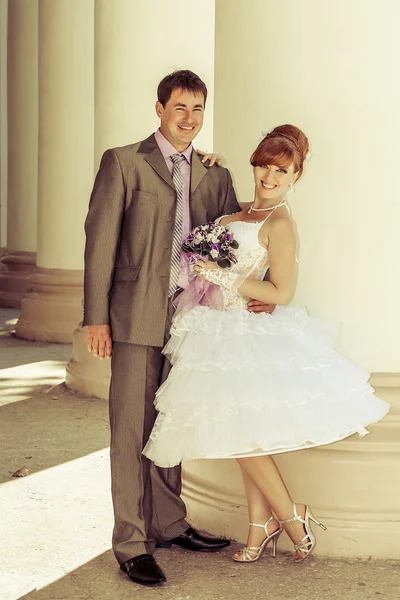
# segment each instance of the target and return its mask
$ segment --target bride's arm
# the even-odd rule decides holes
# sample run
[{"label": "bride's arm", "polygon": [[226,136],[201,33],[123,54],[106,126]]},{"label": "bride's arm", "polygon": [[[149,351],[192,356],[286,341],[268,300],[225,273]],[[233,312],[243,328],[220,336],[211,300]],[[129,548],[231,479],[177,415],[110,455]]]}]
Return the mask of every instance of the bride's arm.
[{"label": "bride's arm", "polygon": [[269,258],[270,281],[260,281],[248,278],[219,268],[213,263],[198,263],[198,268],[195,269],[199,275],[223,287],[231,289],[236,289],[243,295],[266,303],[284,305],[290,302],[295,288],[295,279],[296,261],[295,256],[296,244],[292,221],[286,219],[275,219],[269,224],[268,237],[261,239],[268,248]]}]

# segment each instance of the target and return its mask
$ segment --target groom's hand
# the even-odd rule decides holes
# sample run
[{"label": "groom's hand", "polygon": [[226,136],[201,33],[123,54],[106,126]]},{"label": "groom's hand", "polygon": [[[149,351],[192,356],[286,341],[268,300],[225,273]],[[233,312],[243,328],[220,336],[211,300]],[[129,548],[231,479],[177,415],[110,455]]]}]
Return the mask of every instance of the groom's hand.
[{"label": "groom's hand", "polygon": [[208,167],[212,167],[215,163],[217,166],[221,166],[223,161],[222,162],[222,157],[218,154],[217,153],[213,153],[205,152],[199,149],[196,149],[196,153],[200,156],[203,157],[201,163],[206,163],[208,159],[209,161]]},{"label": "groom's hand", "polygon": [[110,358],[112,353],[112,348],[111,329],[109,325],[106,324],[102,325],[91,325],[87,326],[87,345],[89,352],[102,359],[105,358]]},{"label": "groom's hand", "polygon": [[250,300],[247,305],[247,308],[249,312],[259,313],[264,312],[269,313],[271,314],[274,310],[276,306],[275,304],[268,304],[258,300]]}]

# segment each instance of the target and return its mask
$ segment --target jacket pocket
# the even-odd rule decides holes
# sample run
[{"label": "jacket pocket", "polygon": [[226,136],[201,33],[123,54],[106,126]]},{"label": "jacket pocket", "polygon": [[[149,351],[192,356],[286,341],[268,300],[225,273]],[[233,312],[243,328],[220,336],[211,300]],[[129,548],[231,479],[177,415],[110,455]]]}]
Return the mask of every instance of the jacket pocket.
[{"label": "jacket pocket", "polygon": [[148,205],[155,205],[158,200],[158,195],[148,192],[141,190],[132,190],[131,199],[134,204],[143,205],[143,204]]},{"label": "jacket pocket", "polygon": [[136,281],[141,267],[131,267],[119,266],[115,266],[114,281]]}]

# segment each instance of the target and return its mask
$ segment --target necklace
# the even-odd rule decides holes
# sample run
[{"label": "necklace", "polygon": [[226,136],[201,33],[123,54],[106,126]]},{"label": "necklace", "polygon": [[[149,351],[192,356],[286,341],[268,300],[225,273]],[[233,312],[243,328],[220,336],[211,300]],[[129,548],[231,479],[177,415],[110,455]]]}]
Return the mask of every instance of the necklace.
[{"label": "necklace", "polygon": [[286,200],[284,198],[280,203],[271,207],[263,208],[254,208],[254,201],[253,203],[248,210],[248,214],[250,214],[253,212],[258,212],[274,210],[275,209],[286,204]]}]

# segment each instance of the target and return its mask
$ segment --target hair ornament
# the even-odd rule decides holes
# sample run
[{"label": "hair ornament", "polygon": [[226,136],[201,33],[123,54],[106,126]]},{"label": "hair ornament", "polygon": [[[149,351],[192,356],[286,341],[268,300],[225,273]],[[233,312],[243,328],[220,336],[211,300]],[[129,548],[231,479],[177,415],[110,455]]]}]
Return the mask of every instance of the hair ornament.
[{"label": "hair ornament", "polygon": [[263,139],[268,136],[268,135],[274,131],[274,128],[268,128],[270,129],[265,129],[261,130],[262,139]]}]

